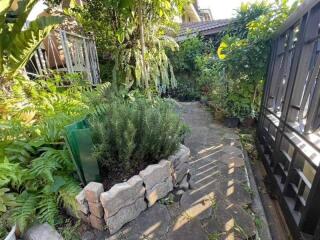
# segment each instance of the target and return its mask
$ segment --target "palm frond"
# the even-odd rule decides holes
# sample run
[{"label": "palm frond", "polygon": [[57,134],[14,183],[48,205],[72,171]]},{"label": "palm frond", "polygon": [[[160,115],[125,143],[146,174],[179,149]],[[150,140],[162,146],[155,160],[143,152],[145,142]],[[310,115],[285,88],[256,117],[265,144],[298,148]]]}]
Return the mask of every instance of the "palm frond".
[{"label": "palm frond", "polygon": [[18,32],[20,33],[15,33],[13,39],[12,38],[8,47],[8,50],[11,50],[8,60],[7,69],[7,74],[14,76],[17,72],[19,70],[25,65],[30,58],[32,54],[42,41],[56,25],[62,23],[62,18],[57,16],[44,16],[38,18],[30,23],[30,25],[28,29],[24,31]]}]

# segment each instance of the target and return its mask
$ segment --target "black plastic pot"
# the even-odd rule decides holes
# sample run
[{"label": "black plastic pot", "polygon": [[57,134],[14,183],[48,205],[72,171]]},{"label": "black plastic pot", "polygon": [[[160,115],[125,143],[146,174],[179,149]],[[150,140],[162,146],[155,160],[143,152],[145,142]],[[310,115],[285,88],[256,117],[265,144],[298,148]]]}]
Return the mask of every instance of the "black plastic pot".
[{"label": "black plastic pot", "polygon": [[237,128],[240,124],[240,119],[236,117],[226,117],[224,121],[224,125],[228,127],[229,128]]}]

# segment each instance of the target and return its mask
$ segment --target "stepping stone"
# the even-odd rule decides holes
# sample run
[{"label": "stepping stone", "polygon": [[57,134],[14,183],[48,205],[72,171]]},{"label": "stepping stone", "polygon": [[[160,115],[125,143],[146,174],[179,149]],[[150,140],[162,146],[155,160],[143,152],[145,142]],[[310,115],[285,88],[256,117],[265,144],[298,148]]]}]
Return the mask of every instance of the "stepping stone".
[{"label": "stepping stone", "polygon": [[215,194],[212,192],[206,194],[202,192],[189,191],[184,193],[180,201],[181,208],[185,211],[182,212],[191,218],[195,218],[196,217],[201,220],[202,219],[209,218],[212,214],[212,207],[216,200],[215,198]]},{"label": "stepping stone", "polygon": [[237,239],[250,239],[256,235],[256,230],[253,217],[245,210],[238,205],[237,204],[233,204],[227,201],[221,201],[216,204],[212,218],[201,221],[204,228],[208,233],[216,236],[215,240],[216,239],[232,240]]},{"label": "stepping stone", "polygon": [[233,155],[231,154],[223,154],[220,158],[221,161],[227,165],[231,167],[237,167],[235,168],[242,167],[245,165],[244,159]]},{"label": "stepping stone", "polygon": [[223,182],[231,180],[235,180],[237,182],[242,183],[246,183],[248,180],[247,173],[245,169],[245,166],[240,167],[236,167],[236,164],[230,163],[232,164],[228,164],[228,165],[223,162],[221,162],[219,167],[219,171],[221,178],[220,180],[219,178],[219,182]]},{"label": "stepping stone", "polygon": [[235,156],[239,156],[241,155],[242,157],[243,153],[242,150],[234,146],[224,146],[222,150],[223,152],[228,154],[231,155]]},{"label": "stepping stone", "polygon": [[170,226],[170,222],[171,218],[167,209],[164,205],[158,203],[149,208],[145,211],[137,218],[123,227],[119,232],[108,238],[105,240],[117,240],[124,239],[128,240],[149,239],[159,239],[167,233]]},{"label": "stepping stone", "polygon": [[250,188],[248,187],[247,182],[242,182],[242,183],[232,179],[231,180],[225,181],[220,182],[219,187],[218,187],[224,198],[230,201],[230,202],[246,208],[251,205],[252,201]]},{"label": "stepping stone", "polygon": [[227,134],[223,135],[223,138],[226,139],[232,140],[237,139],[235,140],[240,139],[239,135],[234,133],[225,133]]},{"label": "stepping stone", "polygon": [[185,217],[180,217],[175,223],[173,228],[171,232],[167,235],[167,240],[208,240],[207,235],[202,226],[199,220],[195,219],[188,219]]},{"label": "stepping stone", "polygon": [[39,240],[43,239],[48,240],[63,240],[63,237],[51,226],[47,223],[43,223],[45,224],[40,224],[34,225],[30,228],[27,231],[23,236],[25,240]]}]

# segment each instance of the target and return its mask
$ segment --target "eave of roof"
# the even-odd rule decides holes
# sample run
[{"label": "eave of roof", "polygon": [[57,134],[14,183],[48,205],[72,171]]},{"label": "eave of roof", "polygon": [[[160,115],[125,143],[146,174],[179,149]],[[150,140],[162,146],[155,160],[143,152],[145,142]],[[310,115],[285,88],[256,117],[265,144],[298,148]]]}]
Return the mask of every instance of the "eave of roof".
[{"label": "eave of roof", "polygon": [[193,36],[198,34],[203,35],[210,35],[219,32],[223,30],[229,25],[232,20],[233,19],[223,19],[219,20],[214,20],[210,21],[198,22],[184,23],[180,24],[180,30],[177,36],[178,41],[187,38],[187,36]]}]

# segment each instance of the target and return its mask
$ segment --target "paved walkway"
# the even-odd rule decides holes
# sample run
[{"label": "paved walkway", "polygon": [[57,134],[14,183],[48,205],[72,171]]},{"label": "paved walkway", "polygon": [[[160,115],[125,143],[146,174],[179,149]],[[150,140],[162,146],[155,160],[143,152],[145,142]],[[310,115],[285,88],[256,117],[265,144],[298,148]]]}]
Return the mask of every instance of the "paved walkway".
[{"label": "paved walkway", "polygon": [[247,239],[254,239],[256,231],[254,218],[250,211],[251,197],[251,191],[249,186],[239,138],[232,129],[228,129],[219,124],[213,122],[211,114],[198,103],[181,103],[182,117],[191,129],[191,133],[184,143],[190,148],[192,156],[190,160],[192,189],[183,193],[180,200],[175,197],[171,200],[161,201],[147,210],[136,219],[127,225],[114,236],[106,238],[107,240],[126,239],[130,240],[145,239],[168,240],[211,240],[226,239],[230,240]]}]

